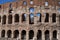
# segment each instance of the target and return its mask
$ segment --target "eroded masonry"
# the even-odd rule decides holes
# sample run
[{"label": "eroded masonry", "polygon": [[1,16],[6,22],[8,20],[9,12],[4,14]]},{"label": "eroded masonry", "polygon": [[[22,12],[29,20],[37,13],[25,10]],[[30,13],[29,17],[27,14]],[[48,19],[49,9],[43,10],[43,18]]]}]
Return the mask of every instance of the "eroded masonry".
[{"label": "eroded masonry", "polygon": [[0,40],[60,40],[60,0],[16,0],[18,1],[3,4],[0,5]]}]

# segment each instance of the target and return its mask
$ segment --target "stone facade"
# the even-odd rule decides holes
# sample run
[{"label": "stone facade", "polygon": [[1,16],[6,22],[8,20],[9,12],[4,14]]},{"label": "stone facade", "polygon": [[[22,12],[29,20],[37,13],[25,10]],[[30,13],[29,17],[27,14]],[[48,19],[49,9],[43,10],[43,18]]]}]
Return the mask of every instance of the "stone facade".
[{"label": "stone facade", "polygon": [[[0,9],[0,40],[60,40],[60,11],[58,10],[60,7],[60,5],[57,3],[60,2],[60,0],[54,0],[56,1],[50,0],[32,0],[33,2],[33,4],[30,4],[30,0],[20,0],[19,2],[17,1],[18,2],[7,3],[0,5],[1,6]],[[34,8],[34,12],[32,13],[30,13],[29,9],[31,8]],[[45,3],[46,1],[50,3],[49,4],[48,6],[45,6]],[[23,1],[26,1],[27,3],[27,5],[23,5]],[[30,14],[32,14],[34,15],[32,19],[30,18]],[[10,6],[8,5],[12,5],[12,9],[10,11]],[[37,16],[37,13],[41,14],[39,15],[41,16]],[[26,16],[23,15],[26,14]],[[34,19],[33,20],[33,21],[30,20]],[[47,18],[46,16],[47,14]]]}]

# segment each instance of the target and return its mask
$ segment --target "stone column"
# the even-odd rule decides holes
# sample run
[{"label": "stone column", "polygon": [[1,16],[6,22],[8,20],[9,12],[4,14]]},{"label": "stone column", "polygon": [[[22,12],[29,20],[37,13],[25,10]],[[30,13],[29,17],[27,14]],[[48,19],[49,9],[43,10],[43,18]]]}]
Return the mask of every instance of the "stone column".
[{"label": "stone column", "polygon": [[38,23],[37,22],[37,17],[34,17],[34,24]]},{"label": "stone column", "polygon": [[50,15],[49,18],[49,23],[52,23],[52,20]]},{"label": "stone column", "polygon": [[11,38],[13,38],[14,37],[13,32],[12,30]]},{"label": "stone column", "polygon": [[12,24],[14,24],[14,15],[12,15]]},{"label": "stone column", "polygon": [[60,28],[57,33],[57,39],[60,40]]},{"label": "stone column", "polygon": [[8,14],[6,17],[6,24],[8,24]]},{"label": "stone column", "polygon": [[5,29],[5,38],[7,38],[7,31]]},{"label": "stone column", "polygon": [[52,17],[50,17],[50,23],[52,23]]},{"label": "stone column", "polygon": [[43,24],[45,20],[45,15],[43,13],[41,19]]},{"label": "stone column", "polygon": [[19,22],[20,20],[19,24],[21,24],[21,21],[22,17],[20,13]]},{"label": "stone column", "polygon": [[35,29],[34,34],[33,40],[37,40],[37,29],[36,31]]},{"label": "stone column", "polygon": [[27,30],[26,35],[26,40],[29,40],[29,32]]},{"label": "stone column", "polygon": [[1,29],[0,31],[0,39],[1,37]]},{"label": "stone column", "polygon": [[52,40],[52,35],[53,37],[51,30],[50,32],[50,40]]},{"label": "stone column", "polygon": [[42,30],[42,40],[45,40],[44,30],[43,32]]},{"label": "stone column", "polygon": [[27,14],[27,19],[26,19],[28,26],[29,24],[29,14]]},{"label": "stone column", "polygon": [[21,40],[21,32],[19,32],[19,38],[17,39]]},{"label": "stone column", "polygon": [[60,18],[56,17],[56,23],[59,24],[59,19]]},{"label": "stone column", "polygon": [[1,24],[2,26],[3,17],[2,15],[1,18]]}]

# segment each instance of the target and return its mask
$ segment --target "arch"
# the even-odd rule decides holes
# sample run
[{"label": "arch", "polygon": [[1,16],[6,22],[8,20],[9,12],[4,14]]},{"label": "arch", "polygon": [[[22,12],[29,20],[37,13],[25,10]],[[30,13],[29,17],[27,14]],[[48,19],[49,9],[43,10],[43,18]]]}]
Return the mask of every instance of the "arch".
[{"label": "arch", "polygon": [[41,15],[42,17],[41,13],[39,13],[35,14],[39,17],[39,21],[37,22],[41,22]]},{"label": "arch", "polygon": [[0,10],[2,6],[0,4]]},{"label": "arch", "polygon": [[45,1],[45,6],[48,6],[49,4],[49,2],[47,1]]},{"label": "arch", "polygon": [[12,13],[13,9],[9,9],[9,13]]},{"label": "arch", "polygon": [[23,1],[23,5],[27,5],[27,2],[25,1]]},{"label": "arch", "polygon": [[15,22],[19,22],[19,15],[17,14],[15,14]]},{"label": "arch", "polygon": [[55,29],[53,32],[53,39],[57,39],[57,31]]},{"label": "arch", "polygon": [[12,15],[9,15],[8,18],[8,24],[12,24]]},{"label": "arch", "polygon": [[26,14],[24,14],[26,13],[22,14],[22,22],[26,21]]},{"label": "arch", "polygon": [[6,24],[6,15],[4,15],[2,20],[2,24]]},{"label": "arch", "polygon": [[45,20],[45,22],[49,22],[49,15],[50,14],[46,13]]},{"label": "arch", "polygon": [[11,38],[11,34],[12,34],[11,30],[8,30],[7,33],[7,37],[10,38]]},{"label": "arch", "polygon": [[1,21],[1,15],[0,17],[0,23]]},{"label": "arch", "polygon": [[45,40],[50,40],[49,34],[49,30],[46,30],[45,33]]},{"label": "arch", "polygon": [[32,40],[34,36],[34,32],[35,31],[31,30],[29,32],[29,40]]},{"label": "arch", "polygon": [[1,37],[5,37],[5,30],[2,30],[1,35]]},{"label": "arch", "polygon": [[30,0],[30,4],[34,4],[33,0]]},{"label": "arch", "polygon": [[10,10],[12,7],[12,3],[10,3],[9,6]]},{"label": "arch", "polygon": [[32,13],[34,12],[34,8],[32,6],[30,9],[29,7],[29,12]]},{"label": "arch", "polygon": [[56,22],[56,13],[53,13],[52,16],[52,21],[53,23]]},{"label": "arch", "polygon": [[9,6],[9,13],[12,13],[13,9],[12,8],[12,3],[10,3]]},{"label": "arch", "polygon": [[19,34],[19,32],[20,31],[16,30],[14,32],[14,38],[18,38]]},{"label": "arch", "polygon": [[21,33],[21,40],[26,40],[26,31],[24,29]]},{"label": "arch", "polygon": [[34,24],[34,14],[32,12],[29,16],[29,24]]},{"label": "arch", "polygon": [[37,40],[42,40],[42,31],[40,30],[38,30],[37,35]]}]

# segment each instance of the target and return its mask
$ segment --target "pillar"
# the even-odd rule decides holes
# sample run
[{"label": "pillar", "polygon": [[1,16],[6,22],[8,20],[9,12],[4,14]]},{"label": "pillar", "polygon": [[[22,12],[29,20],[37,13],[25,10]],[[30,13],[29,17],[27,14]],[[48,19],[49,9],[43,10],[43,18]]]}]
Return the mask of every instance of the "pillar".
[{"label": "pillar", "polygon": [[44,14],[40,14],[42,15],[41,18],[43,24],[45,20],[45,15]]},{"label": "pillar", "polygon": [[50,32],[50,40],[52,40],[52,35],[53,37],[51,30]]},{"label": "pillar", "polygon": [[27,24],[28,26],[29,24],[29,14],[27,14],[27,20],[26,18]]},{"label": "pillar", "polygon": [[7,31],[5,29],[5,38],[7,38]]},{"label": "pillar", "polygon": [[50,18],[50,23],[52,23],[52,15]]},{"label": "pillar", "polygon": [[8,24],[8,14],[6,17],[6,24]]},{"label": "pillar", "polygon": [[21,24],[21,21],[22,17],[20,13],[19,22],[20,20],[19,24]]},{"label": "pillar", "polygon": [[60,40],[60,28],[57,32],[57,39]]},{"label": "pillar", "polygon": [[42,32],[42,40],[45,40],[44,29]]},{"label": "pillar", "polygon": [[1,29],[0,31],[0,39],[1,37]]},{"label": "pillar", "polygon": [[4,16],[1,16],[1,26],[2,24],[3,18],[2,17]]},{"label": "pillar", "polygon": [[12,15],[12,24],[14,24],[14,15]]},{"label": "pillar", "polygon": [[34,17],[34,24],[38,23],[37,22],[37,17]]},{"label": "pillar", "polygon": [[30,32],[26,31],[26,40],[29,40],[29,33]]},{"label": "pillar", "polygon": [[21,32],[19,32],[19,38],[17,39],[21,40]]},{"label": "pillar", "polygon": [[12,30],[11,38],[13,38],[14,37],[13,32]]},{"label": "pillar", "polygon": [[33,40],[37,40],[37,30],[35,30]]},{"label": "pillar", "polygon": [[59,24],[59,17],[57,15],[56,19],[56,23]]},{"label": "pillar", "polygon": [[49,18],[49,23],[52,23],[52,19],[50,15]]}]

